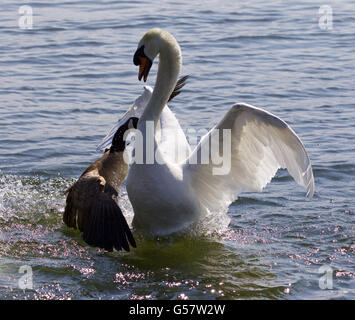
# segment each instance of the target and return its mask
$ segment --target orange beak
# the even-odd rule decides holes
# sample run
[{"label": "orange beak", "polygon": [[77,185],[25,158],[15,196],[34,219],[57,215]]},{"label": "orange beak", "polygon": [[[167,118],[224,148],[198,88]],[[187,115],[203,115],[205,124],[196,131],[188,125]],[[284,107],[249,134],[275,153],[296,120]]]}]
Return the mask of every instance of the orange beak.
[{"label": "orange beak", "polygon": [[138,80],[140,81],[142,78],[143,77],[144,82],[146,82],[150,69],[152,65],[151,60],[146,57],[139,56],[139,67]]}]

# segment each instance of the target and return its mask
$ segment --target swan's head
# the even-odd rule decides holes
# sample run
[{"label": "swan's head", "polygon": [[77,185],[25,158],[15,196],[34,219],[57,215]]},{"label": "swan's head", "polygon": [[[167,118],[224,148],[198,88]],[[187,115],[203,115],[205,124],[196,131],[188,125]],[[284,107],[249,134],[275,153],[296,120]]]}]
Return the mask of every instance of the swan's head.
[{"label": "swan's head", "polygon": [[146,82],[150,69],[154,60],[158,54],[165,50],[174,49],[177,51],[177,55],[180,60],[181,53],[180,49],[174,37],[168,32],[158,28],[155,28],[148,31],[139,42],[138,47],[134,55],[133,61],[136,66],[139,66],[139,70],[138,77],[139,81],[143,78],[144,82]]}]

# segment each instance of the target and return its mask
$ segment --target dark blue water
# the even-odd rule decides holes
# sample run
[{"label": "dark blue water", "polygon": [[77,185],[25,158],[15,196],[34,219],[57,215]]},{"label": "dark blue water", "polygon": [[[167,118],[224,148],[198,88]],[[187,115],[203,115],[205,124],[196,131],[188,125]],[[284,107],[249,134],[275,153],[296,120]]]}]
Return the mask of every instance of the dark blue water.
[{"label": "dark blue water", "polygon": [[[332,29],[319,23],[321,1],[249,1],[243,4],[232,1],[51,1],[5,1],[1,3],[0,42],[0,299],[302,299],[355,299],[355,212],[354,89],[355,67],[355,4],[351,1],[328,1],[333,13]],[[162,239],[138,239],[138,249],[130,253],[106,253],[86,246],[78,233],[64,226],[61,219],[65,202],[64,190],[77,178],[90,162],[99,157],[96,146],[114,123],[142,91],[132,59],[140,37],[153,26],[169,30],[179,41],[183,55],[183,74],[190,74],[190,79],[183,92],[170,106],[184,128],[211,128],[237,100],[267,109],[287,121],[302,139],[312,162],[317,190],[312,201],[306,200],[305,193],[284,171],[280,171],[263,193],[245,193],[229,207],[230,226],[223,234],[181,234]],[[33,11],[33,29],[19,28],[19,7],[29,5]],[[19,268],[26,265],[33,271],[33,288],[21,290]],[[331,289],[322,289],[322,266],[329,269]],[[130,217],[132,213],[123,185],[121,191],[121,205]],[[155,63],[147,83],[153,86],[157,67]]]}]

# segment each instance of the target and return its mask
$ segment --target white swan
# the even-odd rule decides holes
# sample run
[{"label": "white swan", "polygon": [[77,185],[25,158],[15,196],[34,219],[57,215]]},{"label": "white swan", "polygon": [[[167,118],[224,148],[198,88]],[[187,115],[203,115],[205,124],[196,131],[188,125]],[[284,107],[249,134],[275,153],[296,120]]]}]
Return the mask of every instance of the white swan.
[{"label": "white swan", "polygon": [[[224,135],[216,135],[213,130],[203,137],[192,153],[177,119],[165,106],[175,86],[181,68],[181,50],[175,38],[168,32],[156,28],[147,32],[140,41],[134,57],[134,63],[139,66],[138,78],[146,80],[155,57],[159,54],[159,64],[156,82],[151,98],[137,125],[143,136],[144,161],[150,156],[145,152],[151,142],[147,128],[148,123],[154,122],[153,145],[156,157],[164,160],[163,164],[134,163],[130,168],[127,179],[127,193],[134,210],[133,226],[147,233],[155,235],[166,235],[183,229],[208,213],[220,209],[227,209],[241,191],[261,191],[272,178],[279,168],[286,168],[297,183],[306,188],[308,197],[312,198],[314,191],[314,180],[311,165],[303,144],[293,130],[281,119],[264,110],[242,103],[236,103],[213,129],[229,129],[231,133],[230,141],[231,147],[230,170],[228,174],[216,174],[213,159],[218,151],[211,149],[207,155],[210,162],[197,163],[191,160],[201,159],[204,147],[217,140],[222,144],[226,141]],[[174,147],[176,142],[187,154],[185,161],[173,161],[169,155]]]}]

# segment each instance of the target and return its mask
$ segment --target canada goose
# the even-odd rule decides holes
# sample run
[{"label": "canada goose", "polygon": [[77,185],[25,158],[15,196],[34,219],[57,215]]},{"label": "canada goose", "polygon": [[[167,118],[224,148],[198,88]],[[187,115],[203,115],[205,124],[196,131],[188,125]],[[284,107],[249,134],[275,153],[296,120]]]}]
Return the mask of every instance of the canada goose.
[{"label": "canada goose", "polygon": [[129,245],[136,247],[135,241],[126,220],[121,211],[114,198],[118,196],[116,189],[122,183],[126,176],[128,169],[128,165],[123,157],[125,148],[124,133],[131,128],[137,128],[138,118],[129,118],[117,131],[113,138],[111,147],[97,160],[88,167],[79,178],[67,191],[66,207],[63,216],[64,223],[69,227],[78,228],[83,234],[83,239],[87,244],[101,248],[108,251],[125,249],[126,251],[130,250]]}]

